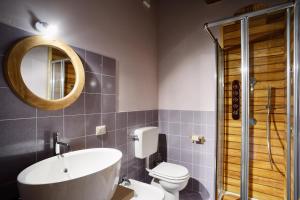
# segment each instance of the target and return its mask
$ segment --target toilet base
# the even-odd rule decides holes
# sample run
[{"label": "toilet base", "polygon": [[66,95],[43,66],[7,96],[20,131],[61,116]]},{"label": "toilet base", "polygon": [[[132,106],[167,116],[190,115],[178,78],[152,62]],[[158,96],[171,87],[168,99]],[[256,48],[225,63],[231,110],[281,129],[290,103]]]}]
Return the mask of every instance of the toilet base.
[{"label": "toilet base", "polygon": [[153,180],[155,179],[152,179],[151,184],[152,185],[160,189],[164,192],[165,198],[164,196],[164,200],[179,200],[179,193],[178,191],[174,193],[171,193],[167,191],[158,183]]}]

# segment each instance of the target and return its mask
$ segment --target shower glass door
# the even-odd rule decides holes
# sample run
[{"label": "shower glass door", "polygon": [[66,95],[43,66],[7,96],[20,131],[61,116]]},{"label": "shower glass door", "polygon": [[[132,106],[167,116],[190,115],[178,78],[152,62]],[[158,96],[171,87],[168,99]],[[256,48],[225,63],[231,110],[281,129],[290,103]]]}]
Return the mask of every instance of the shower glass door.
[{"label": "shower glass door", "polygon": [[286,91],[287,87],[286,44],[286,13],[284,9],[283,11],[258,16],[249,19],[249,114],[249,165],[248,188],[248,198],[261,199],[284,200],[286,193],[286,156],[287,136],[286,132],[287,128],[287,110],[286,112],[287,98]]}]

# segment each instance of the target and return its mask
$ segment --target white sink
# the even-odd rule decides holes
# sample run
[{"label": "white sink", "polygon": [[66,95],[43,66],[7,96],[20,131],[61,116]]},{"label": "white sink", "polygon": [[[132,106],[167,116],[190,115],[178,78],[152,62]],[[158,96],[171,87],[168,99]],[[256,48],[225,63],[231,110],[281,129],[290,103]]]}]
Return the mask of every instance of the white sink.
[{"label": "white sink", "polygon": [[49,158],[34,164],[23,170],[17,177],[18,182],[18,186],[22,200],[64,200],[68,199],[77,200],[110,200],[118,183],[121,164],[122,153],[118,149],[104,148],[94,148],[67,153],[62,156],[57,156]]},{"label": "white sink", "polygon": [[152,185],[148,184],[138,181],[131,179],[129,179],[131,184],[127,186],[123,184],[122,185],[131,189],[134,190],[134,197],[130,199],[132,200],[163,200],[164,198],[164,192],[158,188]]}]

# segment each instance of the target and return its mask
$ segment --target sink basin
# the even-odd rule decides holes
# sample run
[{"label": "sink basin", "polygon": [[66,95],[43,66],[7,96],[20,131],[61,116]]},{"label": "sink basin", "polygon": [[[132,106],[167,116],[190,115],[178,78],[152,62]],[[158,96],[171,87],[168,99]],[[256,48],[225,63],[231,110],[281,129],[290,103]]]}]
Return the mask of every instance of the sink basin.
[{"label": "sink basin", "polygon": [[109,200],[113,195],[118,183],[121,164],[122,153],[119,150],[110,148],[96,148],[90,149],[76,151],[64,154],[63,156],[57,156],[46,159],[36,163],[23,170],[17,177],[19,190],[22,200],[63,200],[67,199],[78,200]]},{"label": "sink basin", "polygon": [[129,179],[130,183],[130,185],[127,185],[121,184],[125,187],[127,187],[133,190],[134,190],[134,197],[129,200],[163,200],[164,198],[164,192],[158,188],[152,185],[141,182],[133,179]]}]

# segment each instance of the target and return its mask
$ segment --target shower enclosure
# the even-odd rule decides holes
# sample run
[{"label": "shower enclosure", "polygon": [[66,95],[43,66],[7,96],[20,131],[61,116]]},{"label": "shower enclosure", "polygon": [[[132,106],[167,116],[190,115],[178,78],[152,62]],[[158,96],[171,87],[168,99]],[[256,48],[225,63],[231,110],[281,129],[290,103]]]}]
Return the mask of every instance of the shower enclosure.
[{"label": "shower enclosure", "polygon": [[[216,193],[216,199],[239,199],[246,200],[251,199],[270,200],[299,200],[299,92],[299,35],[300,0],[296,1],[262,9],[233,17],[205,24],[205,28],[215,44],[217,84],[217,120]],[[216,39],[211,30],[212,26],[221,28],[221,39]]]}]

